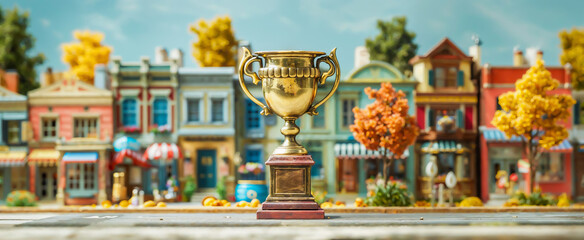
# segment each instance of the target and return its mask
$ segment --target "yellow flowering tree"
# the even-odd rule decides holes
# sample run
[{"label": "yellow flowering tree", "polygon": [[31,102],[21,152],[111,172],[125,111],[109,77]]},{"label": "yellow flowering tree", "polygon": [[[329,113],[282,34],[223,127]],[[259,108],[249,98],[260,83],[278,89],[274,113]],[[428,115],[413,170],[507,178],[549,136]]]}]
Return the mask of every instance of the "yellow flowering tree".
[{"label": "yellow flowering tree", "polygon": [[105,46],[101,43],[104,38],[103,34],[99,32],[92,32],[87,30],[85,31],[74,31],[74,38],[78,41],[74,42],[62,44],[63,54],[62,60],[70,66],[70,69],[68,73],[87,83],[93,84],[94,74],[94,68],[96,64],[106,64],[109,60],[109,56],[112,50],[111,46]]},{"label": "yellow flowering tree", "polygon": [[231,24],[231,20],[229,16],[218,17],[209,22],[203,19],[190,26],[190,31],[196,34],[198,38],[196,42],[193,43],[193,56],[197,61],[201,67],[212,67],[235,66],[235,57],[237,44]]},{"label": "yellow flowering tree", "polygon": [[584,89],[584,28],[575,28],[569,32],[564,30],[559,33],[559,37],[561,42],[562,53],[560,56],[560,60],[561,64],[565,64],[570,63],[572,67],[571,75],[573,87],[576,89]]},{"label": "yellow flowering tree", "polygon": [[502,110],[497,110],[491,124],[503,132],[507,137],[518,136],[523,139],[523,144],[524,152],[531,166],[530,173],[530,191],[533,191],[535,174],[537,167],[538,161],[544,149],[548,149],[559,144],[568,137],[568,131],[561,125],[557,122],[564,120],[568,120],[570,116],[569,108],[576,102],[570,95],[547,93],[558,87],[559,82],[551,77],[551,73],[545,69],[543,61],[538,60],[536,64],[527,71],[516,83],[516,91],[506,93],[500,96],[499,100]]}]

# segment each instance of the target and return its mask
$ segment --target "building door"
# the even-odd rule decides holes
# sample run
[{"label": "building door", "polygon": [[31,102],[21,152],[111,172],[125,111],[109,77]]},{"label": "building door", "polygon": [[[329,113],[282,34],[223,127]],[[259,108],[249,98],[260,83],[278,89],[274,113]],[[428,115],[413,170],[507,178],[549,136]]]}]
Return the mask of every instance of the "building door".
[{"label": "building door", "polygon": [[505,190],[503,189],[499,189],[497,186],[497,181],[496,177],[497,173],[501,170],[505,171],[507,174],[507,179],[511,173],[517,173],[517,159],[503,158],[492,159],[492,163],[490,175],[490,192],[493,193],[505,194]]},{"label": "building door", "polygon": [[344,188],[346,192],[355,192],[357,191],[358,181],[358,172],[357,159],[344,159],[342,160],[343,166],[342,178],[343,182]]},{"label": "building door", "polygon": [[584,152],[575,152],[575,160],[574,164],[575,168],[575,191],[575,196],[574,196],[577,201],[584,201]]},{"label": "building door", "polygon": [[214,188],[216,185],[216,150],[197,150],[197,166],[198,186],[201,188]]},{"label": "building door", "polygon": [[39,167],[39,184],[40,182],[39,191],[40,191],[39,196],[40,199],[55,199],[56,194],[57,190],[57,172],[56,167]]}]

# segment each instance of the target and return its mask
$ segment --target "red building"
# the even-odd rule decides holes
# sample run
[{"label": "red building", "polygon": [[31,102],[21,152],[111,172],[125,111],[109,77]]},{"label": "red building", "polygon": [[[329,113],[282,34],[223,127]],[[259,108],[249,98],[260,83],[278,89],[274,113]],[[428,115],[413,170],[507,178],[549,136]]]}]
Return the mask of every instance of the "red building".
[{"label": "red building", "polygon": [[[480,106],[482,115],[480,120],[481,130],[480,142],[481,156],[480,164],[481,174],[481,190],[480,197],[485,201],[494,198],[500,190],[497,190],[495,176],[499,170],[505,170],[508,174],[515,173],[519,174],[517,166],[517,160],[525,158],[521,146],[521,140],[518,136],[509,139],[491,123],[496,111],[501,109],[498,103],[498,97],[506,92],[515,91],[515,83],[529,68],[521,51],[515,51],[514,56],[514,66],[490,66],[486,64],[482,69],[481,95]],[[573,148],[567,139],[559,145],[545,152],[540,159],[538,170],[536,174],[536,185],[540,186],[543,192],[558,194],[572,192],[571,158]],[[560,86],[551,93],[558,94],[571,94],[571,81],[569,67],[548,67],[547,70],[551,72],[552,77],[560,82]],[[529,180],[526,174],[524,179],[520,177],[520,186],[526,186]],[[565,121],[561,123],[569,130],[572,126],[572,121]],[[543,53],[539,51],[536,57],[541,59]]]}]

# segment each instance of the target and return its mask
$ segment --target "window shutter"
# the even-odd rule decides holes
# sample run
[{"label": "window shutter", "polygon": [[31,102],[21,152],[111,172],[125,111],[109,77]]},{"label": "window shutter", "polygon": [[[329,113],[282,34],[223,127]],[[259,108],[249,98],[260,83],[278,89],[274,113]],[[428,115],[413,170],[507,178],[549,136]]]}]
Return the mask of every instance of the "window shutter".
[{"label": "window shutter", "polygon": [[460,70],[459,69],[457,76],[457,86],[460,87],[464,86],[464,72]]},{"label": "window shutter", "polygon": [[435,127],[435,111],[436,110],[430,109],[428,113],[428,127]]},{"label": "window shutter", "polygon": [[417,119],[418,127],[421,129],[425,129],[426,124],[425,107],[421,106],[418,106],[417,109]]},{"label": "window shutter", "polygon": [[434,70],[430,69],[429,71],[428,69],[428,83],[430,86],[434,86],[435,84],[435,77]]},{"label": "window shutter", "polygon": [[574,106],[573,112],[574,118],[574,124],[577,125],[581,123],[580,116],[580,106],[581,102],[578,100]]},{"label": "window shutter", "polygon": [[457,121],[458,128],[464,128],[464,120],[463,113],[459,108],[457,111],[457,117],[456,115]]}]

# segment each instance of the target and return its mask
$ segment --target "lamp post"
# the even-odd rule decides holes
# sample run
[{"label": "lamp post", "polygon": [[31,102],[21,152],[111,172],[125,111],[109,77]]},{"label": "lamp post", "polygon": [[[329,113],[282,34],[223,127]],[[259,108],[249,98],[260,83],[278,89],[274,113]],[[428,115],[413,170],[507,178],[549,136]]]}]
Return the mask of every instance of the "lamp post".
[{"label": "lamp post", "polygon": [[449,205],[452,206],[453,206],[453,189],[456,185],[457,181],[457,179],[455,175],[451,170],[447,175],[445,179],[445,183],[446,185],[449,189]]}]

